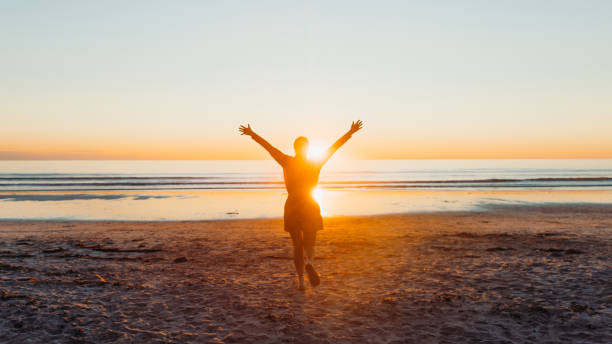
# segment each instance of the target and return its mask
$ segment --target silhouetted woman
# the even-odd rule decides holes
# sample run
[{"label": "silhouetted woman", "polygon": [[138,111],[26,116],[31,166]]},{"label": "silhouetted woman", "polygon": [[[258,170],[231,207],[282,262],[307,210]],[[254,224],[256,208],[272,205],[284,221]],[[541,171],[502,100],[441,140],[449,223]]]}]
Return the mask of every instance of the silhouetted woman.
[{"label": "silhouetted woman", "polygon": [[[362,128],[363,122],[359,120],[352,123],[350,130],[333,144],[326,152],[322,159],[308,160],[307,155],[309,142],[306,137],[297,137],[294,142],[295,156],[290,156],[283,153],[254,132],[249,125],[239,127],[241,134],[249,136],[267,150],[274,159],[282,166],[285,184],[288,194],[284,209],[284,230],[290,233],[294,248],[294,262],[298,277],[298,289],[304,289],[304,269],[306,269],[311,285],[316,287],[320,282],[319,274],[313,268],[314,249],[316,232],[323,228],[319,206],[313,197],[313,190],[317,186],[321,168],[342,145],[350,139],[353,134]],[[306,255],[307,263],[304,268],[304,252]]]}]

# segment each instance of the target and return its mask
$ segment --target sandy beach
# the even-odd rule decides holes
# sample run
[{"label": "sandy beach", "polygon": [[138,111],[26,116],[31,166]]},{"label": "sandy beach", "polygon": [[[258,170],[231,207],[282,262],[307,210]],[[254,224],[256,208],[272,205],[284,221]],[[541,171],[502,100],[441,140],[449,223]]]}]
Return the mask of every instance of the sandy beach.
[{"label": "sandy beach", "polygon": [[503,343],[612,342],[612,206],[579,205],[565,206],[496,207],[484,212],[467,212],[325,218],[325,229],[319,235],[315,264],[323,278],[318,289],[294,290],[290,240],[280,220],[243,220],[180,222],[0,222],[0,343],[78,342],[107,343],[113,342],[168,343],[203,342],[275,343],[280,342],[311,343]]}]

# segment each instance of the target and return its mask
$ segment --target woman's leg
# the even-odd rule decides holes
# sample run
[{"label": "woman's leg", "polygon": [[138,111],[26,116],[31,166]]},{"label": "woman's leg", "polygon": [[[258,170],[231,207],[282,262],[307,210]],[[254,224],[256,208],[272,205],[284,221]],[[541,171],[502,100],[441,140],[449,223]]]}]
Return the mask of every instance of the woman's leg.
[{"label": "woman's leg", "polygon": [[303,277],[304,273],[304,243],[301,230],[294,230],[290,233],[292,239],[294,251],[294,263],[298,276]]},{"label": "woman's leg", "polygon": [[307,231],[303,233],[303,245],[306,256],[308,263],[309,264],[313,264],[314,256],[314,250],[316,238],[316,231]]},{"label": "woman's leg", "polygon": [[314,288],[320,284],[320,276],[316,271],[313,266],[314,253],[314,249],[316,237],[316,231],[311,231],[303,232],[303,243],[307,258],[307,264],[305,267],[306,272],[308,273],[308,277],[311,284]]}]

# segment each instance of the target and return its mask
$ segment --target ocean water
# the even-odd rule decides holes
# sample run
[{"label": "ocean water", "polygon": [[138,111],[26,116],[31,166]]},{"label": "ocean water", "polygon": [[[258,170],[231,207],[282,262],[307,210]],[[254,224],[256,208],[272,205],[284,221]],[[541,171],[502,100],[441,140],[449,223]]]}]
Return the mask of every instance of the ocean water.
[{"label": "ocean water", "polygon": [[[257,161],[0,161],[0,219],[93,220],[185,220],[274,217],[281,216],[285,194],[281,169],[271,160]],[[322,170],[319,188],[314,192],[325,216],[362,215],[424,211],[449,211],[483,209],[492,204],[567,203],[612,203],[612,159],[530,160],[333,160]]]}]

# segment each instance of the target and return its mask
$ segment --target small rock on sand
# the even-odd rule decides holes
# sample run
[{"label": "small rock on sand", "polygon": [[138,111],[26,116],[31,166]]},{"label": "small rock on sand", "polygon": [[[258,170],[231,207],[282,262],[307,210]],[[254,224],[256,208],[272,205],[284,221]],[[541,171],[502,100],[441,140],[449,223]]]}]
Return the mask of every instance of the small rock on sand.
[{"label": "small rock on sand", "polygon": [[189,260],[184,256],[183,256],[176,258],[174,261],[174,263],[181,263],[186,262]]}]

